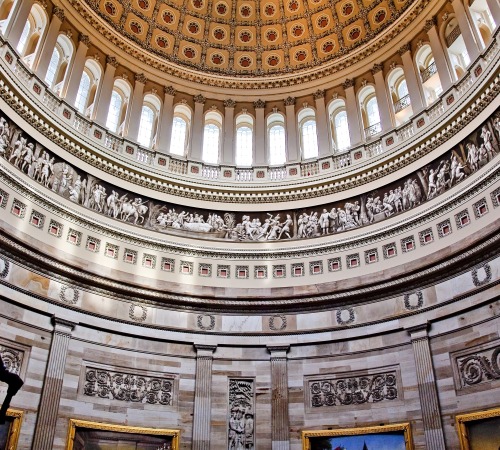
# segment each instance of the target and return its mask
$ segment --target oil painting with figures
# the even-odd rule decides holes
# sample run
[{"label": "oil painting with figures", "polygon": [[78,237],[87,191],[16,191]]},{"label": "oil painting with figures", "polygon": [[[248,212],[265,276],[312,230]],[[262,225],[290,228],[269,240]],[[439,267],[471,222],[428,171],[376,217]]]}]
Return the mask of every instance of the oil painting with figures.
[{"label": "oil painting with figures", "polygon": [[7,411],[7,415],[5,423],[0,424],[0,450],[9,450],[17,448],[17,444],[19,437],[19,433],[22,420],[23,412],[16,410],[10,409]]},{"label": "oil painting with figures", "polygon": [[500,408],[483,411],[460,415],[456,417],[457,429],[460,438],[461,450],[500,450]]},{"label": "oil painting with figures", "polygon": [[313,431],[303,431],[303,450],[413,450],[410,425],[406,423],[403,424],[344,429]]}]

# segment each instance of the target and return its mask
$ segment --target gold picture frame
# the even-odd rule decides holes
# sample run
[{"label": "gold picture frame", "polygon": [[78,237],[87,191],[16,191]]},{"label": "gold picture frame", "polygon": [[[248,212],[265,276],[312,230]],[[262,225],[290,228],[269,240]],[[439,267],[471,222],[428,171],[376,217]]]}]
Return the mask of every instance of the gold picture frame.
[{"label": "gold picture frame", "polygon": [[[457,415],[455,418],[456,422],[456,428],[459,436],[460,446],[460,450],[471,450],[472,446],[471,437],[469,432],[469,428],[472,422],[478,423],[487,419],[498,418],[500,424],[500,408],[493,408],[495,409],[486,410],[470,413]],[[497,447],[498,449],[498,442]]]},{"label": "gold picture frame", "polygon": [[156,428],[136,427],[124,425],[119,425],[89,421],[74,419],[70,419],[66,446],[66,450],[73,450],[74,442],[78,429],[82,429],[101,431],[109,431],[119,433],[123,433],[148,435],[171,437],[172,441],[171,450],[179,450],[180,430],[166,429]]},{"label": "gold picture frame", "polygon": [[392,439],[400,441],[404,446],[405,450],[414,450],[411,428],[410,423],[399,423],[397,424],[353,428],[349,428],[326,430],[312,430],[302,431],[302,446],[303,450],[314,450],[319,447],[318,442],[331,442],[332,449],[341,445],[335,442],[343,439],[341,438],[363,440],[377,439],[388,439],[390,435]]},{"label": "gold picture frame", "polygon": [[8,409],[7,412],[7,419],[6,423],[10,423],[8,431],[7,439],[5,445],[5,450],[16,450],[17,448],[20,432],[23,417],[24,413],[22,410]]}]

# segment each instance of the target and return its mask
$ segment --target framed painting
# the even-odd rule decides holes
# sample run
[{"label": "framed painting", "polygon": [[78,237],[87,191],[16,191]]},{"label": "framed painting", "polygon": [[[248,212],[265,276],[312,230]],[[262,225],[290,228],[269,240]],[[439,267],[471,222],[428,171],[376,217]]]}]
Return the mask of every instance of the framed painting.
[{"label": "framed painting", "polygon": [[146,450],[179,450],[180,430],[137,427],[122,425],[117,425],[80,420],[70,418],[66,450],[97,450],[103,448],[111,448],[119,450],[127,450],[131,448],[140,448]]},{"label": "framed painting", "polygon": [[5,424],[0,425],[0,450],[16,450],[23,416],[23,411],[12,409],[8,409],[7,414],[7,419]]},{"label": "framed painting", "polygon": [[413,442],[411,432],[411,428],[409,423],[367,427],[338,429],[334,430],[319,430],[303,431],[302,436],[303,450],[413,450]]},{"label": "framed painting", "polygon": [[500,447],[500,408],[459,415],[456,416],[456,421],[457,431],[459,435],[460,445],[461,450],[498,450]]}]

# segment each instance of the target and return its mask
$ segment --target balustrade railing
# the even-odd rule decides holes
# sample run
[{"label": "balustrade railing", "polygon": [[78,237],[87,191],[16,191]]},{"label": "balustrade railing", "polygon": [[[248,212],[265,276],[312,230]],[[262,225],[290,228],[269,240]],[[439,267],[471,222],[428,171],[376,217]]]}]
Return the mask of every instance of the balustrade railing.
[{"label": "balustrade railing", "polygon": [[153,163],[154,159],[155,153],[151,151],[143,149],[144,148],[138,148],[136,152],[136,159],[137,161],[147,165],[151,165]]},{"label": "balustrade railing", "polygon": [[347,153],[340,154],[333,157],[333,168],[335,169],[339,169],[347,167],[351,165],[351,157],[349,152],[345,152]]},{"label": "balustrade railing", "polygon": [[83,117],[77,114],[75,114],[73,125],[74,128],[84,135],[88,135],[88,133],[91,127],[92,123]]},{"label": "balustrade railing", "polygon": [[404,126],[397,131],[397,136],[399,141],[404,141],[409,138],[413,136],[415,133],[413,123],[410,122],[410,123]]},{"label": "balustrade railing", "polygon": [[459,25],[457,25],[446,37],[446,42],[448,49],[453,43],[461,34],[461,31]]},{"label": "balustrade railing", "polygon": [[394,107],[395,113],[398,113],[406,108],[410,106],[411,103],[409,94],[405,96],[394,102]]},{"label": "balustrade railing", "polygon": [[445,109],[444,102],[440,100],[434,104],[428,111],[428,117],[431,122],[438,118],[439,117],[444,113]]},{"label": "balustrade railing", "polygon": [[114,151],[118,151],[121,145],[122,141],[122,140],[117,137],[114,136],[108,132],[107,132],[105,136],[104,144],[106,148],[110,149]]},{"label": "balustrade railing", "polygon": [[313,161],[315,162],[302,163],[301,166],[301,176],[303,177],[307,177],[317,175],[319,172],[319,165],[317,161]]},{"label": "balustrade railing", "polygon": [[462,96],[465,92],[469,90],[470,88],[474,83],[474,79],[470,73],[467,73],[459,83],[457,86],[457,89],[459,96]]},{"label": "balustrade railing", "polygon": [[28,84],[31,78],[31,74],[29,70],[25,67],[21,60],[17,60],[14,70],[15,75],[16,75],[19,80],[26,84]]},{"label": "balustrade railing", "polygon": [[433,63],[429,65],[426,69],[421,72],[421,75],[422,83],[424,83],[430,79],[433,75],[437,73],[437,69],[436,64],[434,61]]},{"label": "balustrade railing", "polygon": [[382,154],[384,150],[382,144],[381,140],[372,143],[366,146],[366,156],[369,158]]},{"label": "balustrade railing", "polygon": [[380,123],[377,123],[365,128],[365,137],[368,138],[369,138],[378,134],[381,133],[382,130],[381,125]]},{"label": "balustrade railing", "polygon": [[236,181],[248,182],[253,181],[253,169],[237,169],[235,172],[235,177]]},{"label": "balustrade railing", "polygon": [[284,180],[287,176],[287,172],[286,167],[270,167],[267,169],[268,173],[268,178],[271,180],[275,181]]},{"label": "balustrade railing", "polygon": [[211,166],[203,165],[202,170],[202,174],[203,178],[212,179],[210,180],[215,180],[219,179],[220,169],[218,166]]},{"label": "balustrade railing", "polygon": [[50,111],[55,112],[57,111],[61,102],[58,97],[57,97],[49,91],[47,89],[44,93],[43,97],[42,102]]},{"label": "balustrade railing", "polygon": [[171,158],[169,161],[168,169],[169,171],[170,172],[175,174],[186,175],[188,171],[188,163],[187,161],[179,160]]}]

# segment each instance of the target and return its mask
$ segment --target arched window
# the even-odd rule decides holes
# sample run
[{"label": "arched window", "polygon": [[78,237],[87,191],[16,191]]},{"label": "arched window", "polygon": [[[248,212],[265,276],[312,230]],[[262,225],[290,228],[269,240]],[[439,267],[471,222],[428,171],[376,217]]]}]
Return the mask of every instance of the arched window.
[{"label": "arched window", "polygon": [[219,162],[220,146],[220,138],[222,126],[222,117],[218,112],[210,111],[205,116],[205,122],[203,140],[203,145],[202,158],[205,163],[212,164],[216,164]]},{"label": "arched window", "polygon": [[58,93],[59,93],[66,77],[69,62],[73,52],[73,44],[67,36],[61,35],[57,38],[55,47],[52,54],[47,72],[45,76],[45,81],[49,88]]},{"label": "arched window", "polygon": [[161,108],[161,104],[158,98],[152,94],[145,95],[142,109],[137,142],[141,145],[154,148],[156,143],[156,138],[155,131],[156,131],[159,114]]},{"label": "arched window", "polygon": [[470,62],[470,59],[466,49],[465,42],[462,36],[460,28],[457,20],[454,16],[446,25],[444,33],[447,49],[448,47],[448,55],[453,68],[454,76],[457,80],[463,76]]},{"label": "arched window", "polygon": [[191,110],[185,105],[177,105],[174,109],[174,117],[172,127],[172,131],[170,147],[170,153],[175,155],[184,156],[187,154],[188,148],[190,124],[191,124]]},{"label": "arched window", "polygon": [[483,48],[491,41],[492,33],[496,29],[496,24],[493,15],[492,15],[486,0],[476,0],[468,2],[470,3],[469,9],[472,20],[475,26]]},{"label": "arched window", "polygon": [[61,57],[59,51],[56,46],[53,51],[50,61],[46,76],[45,77],[45,82],[46,82],[48,86],[52,86],[58,69]]},{"label": "arched window", "polygon": [[412,110],[410,98],[404,73],[402,68],[398,67],[391,71],[388,76],[388,82],[389,90],[392,100],[395,117],[397,126],[408,120],[412,114]]},{"label": "arched window", "polygon": [[[6,28],[8,24],[12,18],[12,14],[14,1],[12,0],[6,0],[1,3],[0,8],[0,33],[4,33]],[[22,0],[17,0],[20,1]]]},{"label": "arched window", "polygon": [[19,54],[23,57],[28,40],[29,34],[30,36],[31,26],[32,26],[29,19],[28,20],[23,29],[20,39],[16,48]]},{"label": "arched window", "polygon": [[318,157],[318,145],[315,113],[312,108],[305,108],[300,111],[298,116],[300,135],[300,141],[303,159],[316,158]]},{"label": "arched window", "polygon": [[269,165],[282,165],[286,163],[286,144],[285,123],[283,115],[278,113],[273,113],[267,118],[268,139],[268,143]]},{"label": "arched window", "polygon": [[336,99],[328,105],[330,124],[330,129],[333,149],[337,151],[344,151],[350,147],[350,137],[345,101],[342,99]]},{"label": "arched window", "polygon": [[90,78],[87,72],[84,71],[81,79],[77,94],[75,103],[75,107],[82,115],[85,111],[90,90]]},{"label": "arched window", "polygon": [[235,162],[237,166],[251,166],[253,159],[253,118],[247,114],[239,114],[236,119],[236,147]]},{"label": "arched window", "polygon": [[42,7],[38,4],[34,4],[32,7],[22,33],[19,41],[16,47],[16,49],[22,58],[25,64],[29,67],[31,67],[35,58],[37,51],[40,46],[41,39],[47,23],[47,16]]},{"label": "arched window", "polygon": [[372,85],[367,85],[361,89],[358,94],[361,115],[366,138],[369,138],[381,132],[380,118],[375,89]]},{"label": "arched window", "polygon": [[416,64],[418,68],[426,102],[427,105],[429,105],[438,99],[439,96],[442,91],[441,83],[430,45],[424,44],[418,51],[416,55]]},{"label": "arched window", "polygon": [[131,89],[129,84],[124,80],[120,78],[115,80],[113,87],[106,123],[106,127],[111,131],[115,133],[122,134],[123,130],[126,112]]}]

